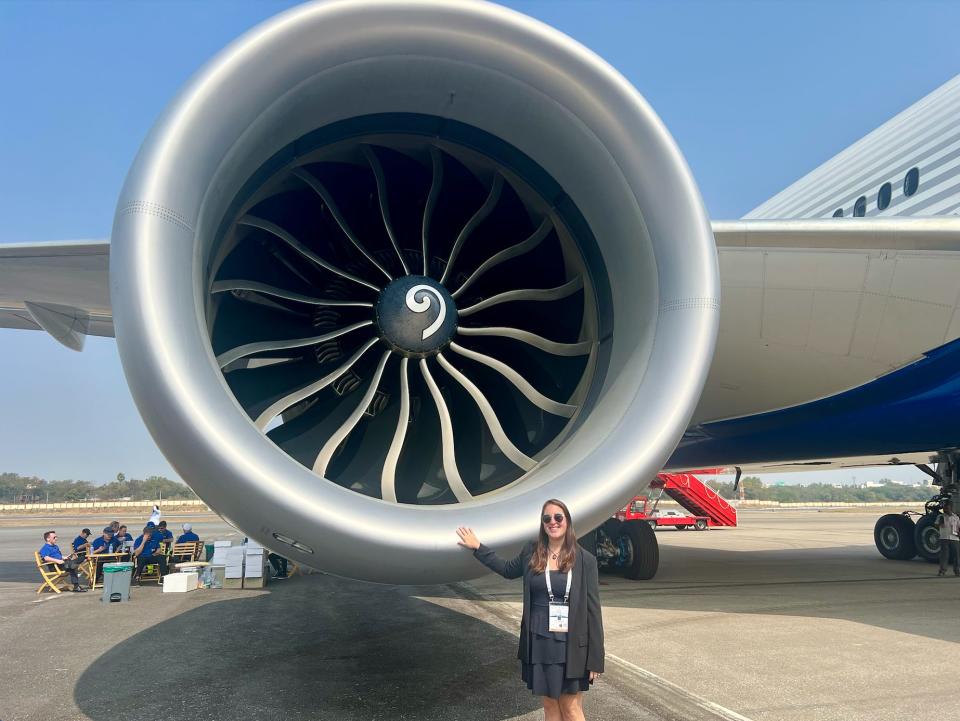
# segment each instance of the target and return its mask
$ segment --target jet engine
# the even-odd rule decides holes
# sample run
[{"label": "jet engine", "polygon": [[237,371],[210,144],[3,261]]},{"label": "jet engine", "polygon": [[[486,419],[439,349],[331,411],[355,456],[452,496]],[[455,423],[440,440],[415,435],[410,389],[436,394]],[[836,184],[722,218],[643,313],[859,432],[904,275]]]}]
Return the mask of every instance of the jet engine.
[{"label": "jet engine", "polygon": [[719,283],[713,236],[696,185],[668,131],[634,88],[604,61],[568,37],[520,13],[482,2],[363,0],[302,5],[264,23],[230,45],[194,76],[153,127],[130,171],[116,209],[111,252],[111,293],[116,333],[125,374],[145,424],[175,469],[208,504],[252,538],[305,565],[353,578],[400,583],[446,582],[478,575],[482,569],[456,542],[455,528],[470,525],[487,545],[509,552],[537,533],[541,503],[554,496],[568,503],[578,532],[588,532],[656,476],[687,427],[712,359],[719,312]]}]

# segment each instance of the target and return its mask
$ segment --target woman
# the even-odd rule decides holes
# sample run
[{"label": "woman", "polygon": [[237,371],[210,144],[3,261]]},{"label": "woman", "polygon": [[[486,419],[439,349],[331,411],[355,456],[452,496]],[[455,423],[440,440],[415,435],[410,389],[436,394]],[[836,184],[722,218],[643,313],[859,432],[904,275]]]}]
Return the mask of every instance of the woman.
[{"label": "woman", "polygon": [[471,528],[458,528],[459,544],[474,550],[474,556],[493,571],[508,579],[523,577],[523,608],[518,656],[521,662],[521,677],[534,694],[542,697],[546,721],[583,721],[582,694],[604,669],[604,642],[599,596],[597,563],[595,557],[578,545],[569,511],[561,501],[552,498],[543,505],[538,540],[527,544],[516,558],[505,561],[481,543]]}]

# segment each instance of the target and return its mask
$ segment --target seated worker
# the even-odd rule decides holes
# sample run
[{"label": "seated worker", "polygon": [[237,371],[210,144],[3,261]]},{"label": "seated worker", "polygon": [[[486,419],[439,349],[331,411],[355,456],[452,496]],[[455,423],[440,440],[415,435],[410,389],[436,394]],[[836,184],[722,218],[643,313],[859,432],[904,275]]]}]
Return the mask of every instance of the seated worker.
[{"label": "seated worker", "polygon": [[128,533],[126,525],[120,525],[117,532],[113,535],[118,544],[122,544],[125,542],[132,542],[133,538],[132,538],[131,534]]},{"label": "seated worker", "polygon": [[184,523],[182,527],[183,533],[176,539],[176,543],[197,542],[200,540],[198,535],[192,532],[192,525],[189,523]]},{"label": "seated worker", "polygon": [[134,543],[133,553],[136,561],[136,567],[134,576],[138,581],[144,567],[149,564],[159,564],[161,575],[167,575],[167,558],[159,552],[160,541],[153,528],[148,526],[143,529],[143,534],[136,539]]},{"label": "seated worker", "polygon": [[[118,545],[115,539],[112,526],[106,526],[102,532],[102,536],[94,540],[91,545],[90,555],[93,556],[115,552]],[[102,567],[102,563],[96,563],[96,583],[101,580],[103,572]]]},{"label": "seated worker", "polygon": [[114,553],[119,545],[114,536],[114,532],[112,526],[108,526],[103,529],[102,536],[94,540],[91,545],[91,554]]},{"label": "seated worker", "polygon": [[72,545],[74,551],[81,560],[85,554],[90,550],[89,536],[92,534],[89,528],[84,528],[77,537],[73,540]]},{"label": "seated worker", "polygon": [[120,522],[116,520],[112,521],[111,521],[110,525],[114,533],[114,534],[115,539],[118,532],[120,527]]},{"label": "seated worker", "polygon": [[275,571],[274,579],[284,579],[288,578],[288,560],[271,551],[268,556],[268,560]]},{"label": "seated worker", "polygon": [[44,534],[44,545],[40,548],[38,552],[42,562],[47,564],[51,564],[67,572],[71,583],[73,592],[84,592],[87,590],[80,586],[77,571],[78,563],[75,552],[65,559],[56,543],[57,535],[55,531],[49,531]]},{"label": "seated worker", "polygon": [[162,543],[172,544],[174,539],[172,532],[167,529],[167,521],[160,521],[157,527],[157,533],[159,537],[159,541]]}]

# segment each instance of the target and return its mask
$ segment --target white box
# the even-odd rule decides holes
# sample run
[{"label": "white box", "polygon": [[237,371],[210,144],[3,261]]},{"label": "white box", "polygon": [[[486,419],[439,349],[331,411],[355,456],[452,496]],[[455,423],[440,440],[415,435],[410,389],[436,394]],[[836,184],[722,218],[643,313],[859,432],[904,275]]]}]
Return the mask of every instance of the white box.
[{"label": "white box", "polygon": [[168,573],[163,579],[163,593],[179,593],[197,590],[199,575],[195,572]]}]

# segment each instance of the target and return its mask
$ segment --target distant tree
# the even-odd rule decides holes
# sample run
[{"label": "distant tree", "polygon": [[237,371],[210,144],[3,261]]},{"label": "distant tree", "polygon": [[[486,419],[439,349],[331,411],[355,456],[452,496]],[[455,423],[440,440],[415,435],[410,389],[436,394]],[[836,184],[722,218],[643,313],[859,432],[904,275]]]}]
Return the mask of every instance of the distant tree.
[{"label": "distant tree", "polygon": [[126,480],[125,474],[123,472],[119,472],[116,477],[116,481],[121,484]]}]

